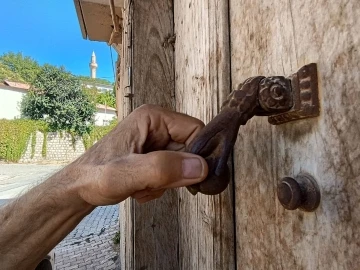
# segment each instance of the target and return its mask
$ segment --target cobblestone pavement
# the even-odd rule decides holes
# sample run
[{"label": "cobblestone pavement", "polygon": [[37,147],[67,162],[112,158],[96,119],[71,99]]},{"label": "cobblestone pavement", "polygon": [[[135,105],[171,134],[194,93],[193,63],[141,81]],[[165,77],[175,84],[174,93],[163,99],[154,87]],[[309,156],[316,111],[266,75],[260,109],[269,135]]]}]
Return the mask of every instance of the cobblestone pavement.
[{"label": "cobblestone pavement", "polygon": [[79,224],[55,249],[55,254],[56,270],[86,269],[120,269],[119,264],[118,250],[119,246],[113,244],[113,239],[119,227],[118,216],[118,205],[106,206],[98,207]]}]

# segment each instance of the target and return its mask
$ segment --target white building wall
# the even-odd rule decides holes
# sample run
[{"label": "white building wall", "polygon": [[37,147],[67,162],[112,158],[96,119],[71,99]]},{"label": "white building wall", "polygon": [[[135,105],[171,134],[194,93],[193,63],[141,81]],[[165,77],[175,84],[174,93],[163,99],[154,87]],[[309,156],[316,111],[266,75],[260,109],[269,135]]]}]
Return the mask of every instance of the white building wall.
[{"label": "white building wall", "polygon": [[108,125],[110,121],[116,118],[116,112],[112,110],[107,110],[105,114],[105,110],[101,109],[97,109],[97,111],[95,115],[95,125],[97,126],[101,126]]},{"label": "white building wall", "polygon": [[20,105],[22,98],[27,92],[26,90],[20,89],[15,88],[3,85],[0,85],[0,119],[7,119],[12,120],[10,119],[20,118]]},{"label": "white building wall", "polygon": [[112,85],[108,85],[94,84],[85,84],[83,85],[87,88],[98,88],[96,89],[100,92],[102,92],[105,93],[103,92],[113,91],[113,87]]},{"label": "white building wall", "polygon": [[[6,119],[11,120],[16,118],[20,118],[21,113],[20,110],[20,105],[22,98],[27,92],[27,90],[15,88],[3,85],[0,85],[0,119]],[[105,111],[104,109],[98,108],[95,114],[95,125],[100,126],[106,125],[112,120],[116,117],[116,112],[110,109]]]}]

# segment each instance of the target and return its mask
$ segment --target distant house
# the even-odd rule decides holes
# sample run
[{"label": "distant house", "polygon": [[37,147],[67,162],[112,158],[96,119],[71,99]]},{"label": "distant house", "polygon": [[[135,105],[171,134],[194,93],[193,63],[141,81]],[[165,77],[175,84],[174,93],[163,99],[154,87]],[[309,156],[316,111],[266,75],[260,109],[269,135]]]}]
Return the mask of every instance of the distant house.
[{"label": "distant house", "polygon": [[116,114],[116,109],[111,107],[100,104],[96,104],[97,112],[95,116],[95,125],[98,126],[104,126],[109,124],[111,120],[116,119],[117,115]]},{"label": "distant house", "polygon": [[23,83],[9,81],[5,80],[6,81],[0,82],[0,119],[15,119],[20,118],[20,105],[23,95],[27,93],[30,88],[30,85]]},{"label": "distant house", "polygon": [[100,92],[104,93],[109,91],[113,91],[113,85],[109,84],[103,84],[95,82],[87,81],[83,82],[83,84],[86,88],[92,89],[90,88],[95,88]]},{"label": "distant house", "polygon": [[[20,118],[21,114],[20,106],[22,98],[28,91],[30,89],[30,85],[23,83],[15,82],[7,80],[2,81],[4,82],[0,82],[0,119],[6,119],[11,120]],[[116,117],[116,109],[111,107],[106,106],[101,104],[96,104],[97,111],[95,114],[95,125],[100,126],[108,125],[110,121]]]}]

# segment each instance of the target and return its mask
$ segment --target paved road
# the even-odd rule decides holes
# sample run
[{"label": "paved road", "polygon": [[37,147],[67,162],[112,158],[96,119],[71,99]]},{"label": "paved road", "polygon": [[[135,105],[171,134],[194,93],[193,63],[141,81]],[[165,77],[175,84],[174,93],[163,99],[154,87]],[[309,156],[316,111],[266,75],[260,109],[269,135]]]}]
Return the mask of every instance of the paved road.
[{"label": "paved road", "polygon": [[[118,205],[113,206],[98,207],[79,224],[55,249],[55,257],[56,265],[58,270],[67,269],[119,269],[118,247],[113,244],[113,238],[118,230]],[[0,206],[25,192],[32,187],[40,183],[56,172],[61,169],[64,165],[44,165],[22,164],[0,164]]]},{"label": "paved road", "polygon": [[15,198],[21,194],[25,192],[30,188],[40,183],[56,172],[61,169],[65,165],[46,165],[12,164],[0,164],[0,205],[4,203],[8,200]]}]

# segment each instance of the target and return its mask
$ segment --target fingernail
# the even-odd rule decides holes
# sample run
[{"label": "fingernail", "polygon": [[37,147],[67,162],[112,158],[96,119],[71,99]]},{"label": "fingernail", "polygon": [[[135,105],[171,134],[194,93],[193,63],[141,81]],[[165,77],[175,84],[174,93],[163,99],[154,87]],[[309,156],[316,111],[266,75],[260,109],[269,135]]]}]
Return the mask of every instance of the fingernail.
[{"label": "fingernail", "polygon": [[190,179],[199,178],[202,176],[203,172],[203,165],[200,159],[196,158],[187,158],[182,161],[182,173],[184,178],[186,179]]}]

